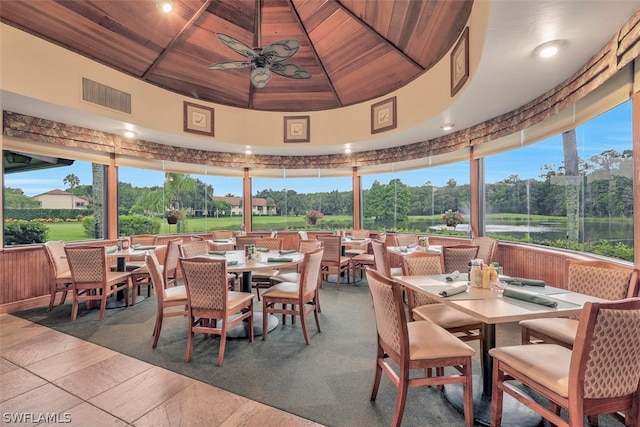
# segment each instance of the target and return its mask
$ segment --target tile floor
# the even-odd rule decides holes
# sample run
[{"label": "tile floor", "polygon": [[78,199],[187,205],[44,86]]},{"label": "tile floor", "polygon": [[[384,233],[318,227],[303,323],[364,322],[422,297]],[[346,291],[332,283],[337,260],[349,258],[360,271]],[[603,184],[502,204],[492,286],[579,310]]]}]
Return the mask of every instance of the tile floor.
[{"label": "tile floor", "polygon": [[276,426],[280,427],[319,426],[318,424],[175,373],[65,334],[8,314],[1,314],[0,320],[0,424],[39,425],[116,426]]}]

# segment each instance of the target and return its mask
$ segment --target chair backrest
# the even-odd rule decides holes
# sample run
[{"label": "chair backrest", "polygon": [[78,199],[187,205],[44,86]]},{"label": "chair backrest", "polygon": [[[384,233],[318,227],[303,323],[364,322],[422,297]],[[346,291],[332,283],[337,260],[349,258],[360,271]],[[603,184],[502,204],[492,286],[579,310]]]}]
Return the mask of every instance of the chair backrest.
[{"label": "chair backrest", "polygon": [[65,245],[64,241],[48,241],[43,246],[54,278],[60,276],[60,275],[70,271],[69,264],[65,252]]},{"label": "chair backrest", "polygon": [[486,264],[490,264],[496,259],[498,248],[498,240],[488,237],[474,237],[471,241],[471,245],[478,246],[479,248],[476,258],[482,259]]},{"label": "chair backrest", "polygon": [[384,232],[377,235],[376,239],[383,243],[386,242],[387,235],[388,234]]},{"label": "chair backrest", "polygon": [[252,244],[256,245],[255,244],[259,237],[255,236],[250,236],[247,235],[243,236],[237,236],[236,239],[236,249],[239,250],[243,250],[245,245]]},{"label": "chair backrest", "polygon": [[320,235],[316,238],[323,243],[323,261],[328,262],[339,263],[341,258],[341,245],[342,245],[340,236],[326,235],[327,236]]},{"label": "chair backrest", "polygon": [[352,237],[361,238],[369,238],[370,236],[370,230],[358,229],[354,229],[353,231],[352,229],[351,235]]},{"label": "chair backrest", "polygon": [[416,245],[419,243],[418,236],[414,234],[395,234],[391,236],[395,239],[395,246],[403,246]]},{"label": "chair backrest", "polygon": [[444,263],[445,269],[445,273],[450,273],[455,271],[466,272],[468,268],[469,261],[476,259],[479,247],[470,245],[459,245],[455,246],[443,246],[443,253]]},{"label": "chair backrest", "polygon": [[231,230],[215,230],[213,231],[212,232],[212,238],[215,239],[229,239],[233,237],[235,233]]},{"label": "chair backrest", "polygon": [[106,283],[106,251],[104,246],[66,246],[65,251],[72,275],[72,279],[74,284]]},{"label": "chair backrest", "polygon": [[179,245],[181,257],[186,258],[190,258],[203,255],[207,255],[209,250],[209,243],[206,241],[190,241],[190,242]]},{"label": "chair backrest", "polygon": [[157,236],[148,234],[143,234],[145,235],[132,235],[130,239],[131,239],[131,245],[137,245],[148,246],[155,245],[157,241]]},{"label": "chair backrest", "polygon": [[598,399],[621,396],[628,396],[638,391],[640,380],[640,298],[628,299],[602,303],[587,302],[582,311],[571,357],[569,377],[569,398]]},{"label": "chair backrest", "polygon": [[185,287],[187,292],[189,310],[197,316],[198,311],[207,311],[210,315],[213,312],[218,312],[222,314],[226,312],[228,291],[228,283],[226,265],[226,260],[200,257],[193,258],[180,258],[180,263],[184,278]]},{"label": "chair backrest", "polygon": [[402,263],[403,275],[408,275],[412,276],[421,275],[431,275],[444,273],[444,263],[442,253],[422,252],[413,252],[402,255]]},{"label": "chair backrest", "polygon": [[191,235],[190,237],[189,235],[189,240],[192,241],[201,241],[205,240],[202,236],[198,235]]},{"label": "chair backrest", "polygon": [[164,298],[163,300],[164,294],[163,290],[166,289],[167,285],[165,280],[163,277],[163,273],[156,255],[154,251],[148,251],[145,256],[145,261],[157,299],[157,303],[160,310],[162,309]]},{"label": "chair backrest", "polygon": [[308,231],[298,231],[298,233],[301,241],[302,240],[309,240],[309,236],[307,232]]},{"label": "chair backrest", "polygon": [[174,239],[169,241],[165,255],[164,266],[162,270],[162,275],[164,280],[164,284],[165,288],[175,284],[176,280],[177,274],[178,261],[180,256],[180,247],[183,243],[183,239]]},{"label": "chair backrest", "polygon": [[323,248],[318,248],[310,252],[305,253],[300,279],[300,297],[304,300],[314,297],[319,283],[319,278],[323,252]]},{"label": "chair backrest", "polygon": [[255,244],[257,248],[266,248],[270,250],[279,250],[283,249],[283,245],[284,239],[280,238],[270,237],[266,237],[264,238],[260,238],[256,240]]},{"label": "chair backrest", "polygon": [[565,266],[566,282],[569,290],[576,292],[610,300],[615,300],[632,297],[638,295],[638,275],[637,271],[630,267],[607,261],[593,260],[586,261],[578,260],[567,260]]},{"label": "chair backrest", "polygon": [[299,232],[295,231],[276,231],[274,237],[283,239],[282,248],[284,250],[297,250],[298,246],[299,246],[300,236]]},{"label": "chair backrest", "polygon": [[298,243],[298,249],[297,247],[298,252],[303,253],[307,253],[312,252],[317,249],[323,247],[323,242],[319,240],[304,240],[300,239]]},{"label": "chair backrest", "polygon": [[366,273],[368,285],[372,298],[378,339],[379,344],[392,359],[398,363],[404,358],[405,360],[404,366],[408,366],[408,340],[407,321],[401,291],[398,284],[391,280],[387,277],[372,269],[368,269]]},{"label": "chair backrest", "polygon": [[374,255],[375,270],[382,274],[386,276],[390,276],[390,271],[389,264],[386,252],[386,247],[384,243],[374,238],[371,243],[372,250]]}]

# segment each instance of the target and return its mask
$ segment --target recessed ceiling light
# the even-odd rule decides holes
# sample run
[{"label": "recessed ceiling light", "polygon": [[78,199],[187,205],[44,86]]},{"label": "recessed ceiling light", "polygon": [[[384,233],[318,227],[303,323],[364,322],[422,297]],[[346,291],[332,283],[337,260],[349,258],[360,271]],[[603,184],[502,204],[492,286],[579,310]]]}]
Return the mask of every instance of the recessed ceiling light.
[{"label": "recessed ceiling light", "polygon": [[452,129],[455,125],[456,124],[451,123],[447,123],[440,126],[444,131],[448,131]]},{"label": "recessed ceiling light", "polygon": [[346,147],[344,151],[346,154],[350,154],[352,151],[350,150],[352,149],[348,147],[347,148]]},{"label": "recessed ceiling light", "polygon": [[252,154],[252,151],[250,149],[246,149],[245,152],[245,154],[250,155],[248,154]]},{"label": "recessed ceiling light", "polygon": [[542,44],[538,46],[534,49],[533,54],[542,58],[549,58],[554,56],[558,53],[560,48],[564,45],[565,41],[561,40],[554,40]]},{"label": "recessed ceiling light", "polygon": [[133,131],[129,130],[125,130],[123,133],[123,135],[127,138],[135,138],[137,135],[137,133]]},{"label": "recessed ceiling light", "polygon": [[168,13],[172,11],[173,9],[173,1],[171,0],[157,0],[156,4],[159,9],[164,13]]}]

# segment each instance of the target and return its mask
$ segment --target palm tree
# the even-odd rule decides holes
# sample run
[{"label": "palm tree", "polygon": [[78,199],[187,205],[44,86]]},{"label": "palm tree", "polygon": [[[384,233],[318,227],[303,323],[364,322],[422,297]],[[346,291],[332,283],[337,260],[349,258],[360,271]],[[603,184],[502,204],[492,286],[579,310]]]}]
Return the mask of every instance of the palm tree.
[{"label": "palm tree", "polygon": [[64,177],[63,182],[65,184],[69,186],[71,194],[71,209],[75,209],[74,196],[74,189],[80,184],[80,180],[75,174],[71,173]]}]

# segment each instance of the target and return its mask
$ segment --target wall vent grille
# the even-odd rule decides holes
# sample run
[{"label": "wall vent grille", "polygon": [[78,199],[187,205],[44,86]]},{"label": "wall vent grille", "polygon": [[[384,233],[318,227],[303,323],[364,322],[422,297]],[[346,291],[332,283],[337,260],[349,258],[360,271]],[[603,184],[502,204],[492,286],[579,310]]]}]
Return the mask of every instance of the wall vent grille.
[{"label": "wall vent grille", "polygon": [[131,114],[131,95],[125,92],[109,87],[86,78],[82,78],[82,99],[86,101],[125,113]]}]

